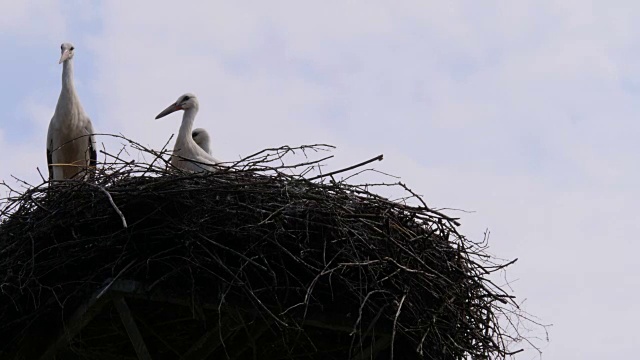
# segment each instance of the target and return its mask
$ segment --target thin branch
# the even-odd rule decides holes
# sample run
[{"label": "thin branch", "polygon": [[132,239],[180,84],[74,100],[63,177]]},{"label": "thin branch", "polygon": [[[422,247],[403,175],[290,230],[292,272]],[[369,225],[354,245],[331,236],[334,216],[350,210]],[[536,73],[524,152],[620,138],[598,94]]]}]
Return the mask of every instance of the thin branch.
[{"label": "thin branch", "polygon": [[368,164],[375,161],[379,161],[383,160],[383,154],[382,154],[373,158],[355,165],[349,166],[349,167],[338,170],[324,174],[319,175],[308,179],[310,181],[317,180],[317,179],[333,175],[351,170]]}]

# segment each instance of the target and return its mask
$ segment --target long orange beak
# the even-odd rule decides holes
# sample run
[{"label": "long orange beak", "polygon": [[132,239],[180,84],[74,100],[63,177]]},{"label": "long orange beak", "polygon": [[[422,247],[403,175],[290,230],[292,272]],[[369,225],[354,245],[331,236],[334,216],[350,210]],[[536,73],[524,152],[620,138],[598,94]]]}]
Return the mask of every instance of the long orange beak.
[{"label": "long orange beak", "polygon": [[155,119],[158,119],[163,117],[169,114],[179,110],[182,110],[182,107],[174,103],[175,104],[172,104],[156,116]]}]

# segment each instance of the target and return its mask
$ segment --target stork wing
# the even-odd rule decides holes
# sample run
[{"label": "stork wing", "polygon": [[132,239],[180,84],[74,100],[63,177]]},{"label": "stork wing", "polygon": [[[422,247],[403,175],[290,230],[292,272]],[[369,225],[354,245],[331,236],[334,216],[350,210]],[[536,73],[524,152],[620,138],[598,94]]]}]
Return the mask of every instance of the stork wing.
[{"label": "stork wing", "polygon": [[47,152],[46,150],[47,155],[48,171],[49,179],[50,181],[53,177],[53,168],[51,164],[52,162],[52,155],[51,151],[47,148]]},{"label": "stork wing", "polygon": [[95,138],[94,134],[95,132],[91,121],[87,116],[86,121],[85,131],[88,136],[88,140],[89,162],[89,166],[95,169],[95,167],[97,164],[97,154]]},{"label": "stork wing", "polygon": [[49,180],[53,180],[53,174],[52,157],[52,148],[53,146],[51,134],[51,123],[49,126],[46,143],[46,148],[47,162],[48,168]]}]

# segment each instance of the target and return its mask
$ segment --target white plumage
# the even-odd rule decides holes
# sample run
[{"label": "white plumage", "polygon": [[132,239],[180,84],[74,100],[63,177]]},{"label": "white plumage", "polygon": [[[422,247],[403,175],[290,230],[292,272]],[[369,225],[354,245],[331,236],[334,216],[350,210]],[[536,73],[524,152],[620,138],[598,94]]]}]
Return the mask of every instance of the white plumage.
[{"label": "white plumage", "polygon": [[205,129],[201,128],[197,128],[192,131],[192,137],[195,143],[200,147],[206,152],[211,155],[210,142],[210,138],[208,133]]},{"label": "white plumage", "polygon": [[76,92],[73,81],[73,67],[74,45],[64,42],[61,46],[61,55],[59,63],[63,63],[62,82],[62,87],[55,111],[49,125],[46,144],[49,179],[57,180],[86,177],[91,169],[95,170],[97,156],[96,151],[93,126],[89,118],[84,111]]},{"label": "white plumage", "polygon": [[199,109],[199,103],[195,95],[188,93],[179,97],[176,102],[172,104],[155,117],[158,119],[179,110],[184,110],[182,121],[171,158],[171,164],[178,168],[189,171],[200,172],[205,170],[212,171],[216,170],[215,164],[221,162],[208,153],[195,142],[192,136],[192,129],[195,117]]}]

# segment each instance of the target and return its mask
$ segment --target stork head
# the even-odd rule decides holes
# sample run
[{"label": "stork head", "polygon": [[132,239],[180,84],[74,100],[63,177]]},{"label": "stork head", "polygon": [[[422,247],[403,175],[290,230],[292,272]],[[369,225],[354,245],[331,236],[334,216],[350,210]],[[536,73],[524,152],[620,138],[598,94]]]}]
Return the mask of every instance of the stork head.
[{"label": "stork head", "polygon": [[177,99],[175,103],[172,104],[155,117],[157,119],[161,118],[169,114],[179,110],[185,110],[193,108],[198,109],[199,105],[197,98],[194,94],[188,93],[182,95]]},{"label": "stork head", "polygon": [[209,140],[209,136],[206,130],[202,128],[197,128],[192,131],[192,137],[196,143],[202,143]]},{"label": "stork head", "polygon": [[69,43],[64,43],[62,44],[61,45],[61,56],[59,62],[60,64],[64,62],[73,58],[74,54],[74,48],[73,44]]},{"label": "stork head", "polygon": [[206,152],[210,152],[209,148],[210,138],[208,133],[205,129],[201,128],[197,128],[192,131],[192,137],[195,143],[202,148]]}]

